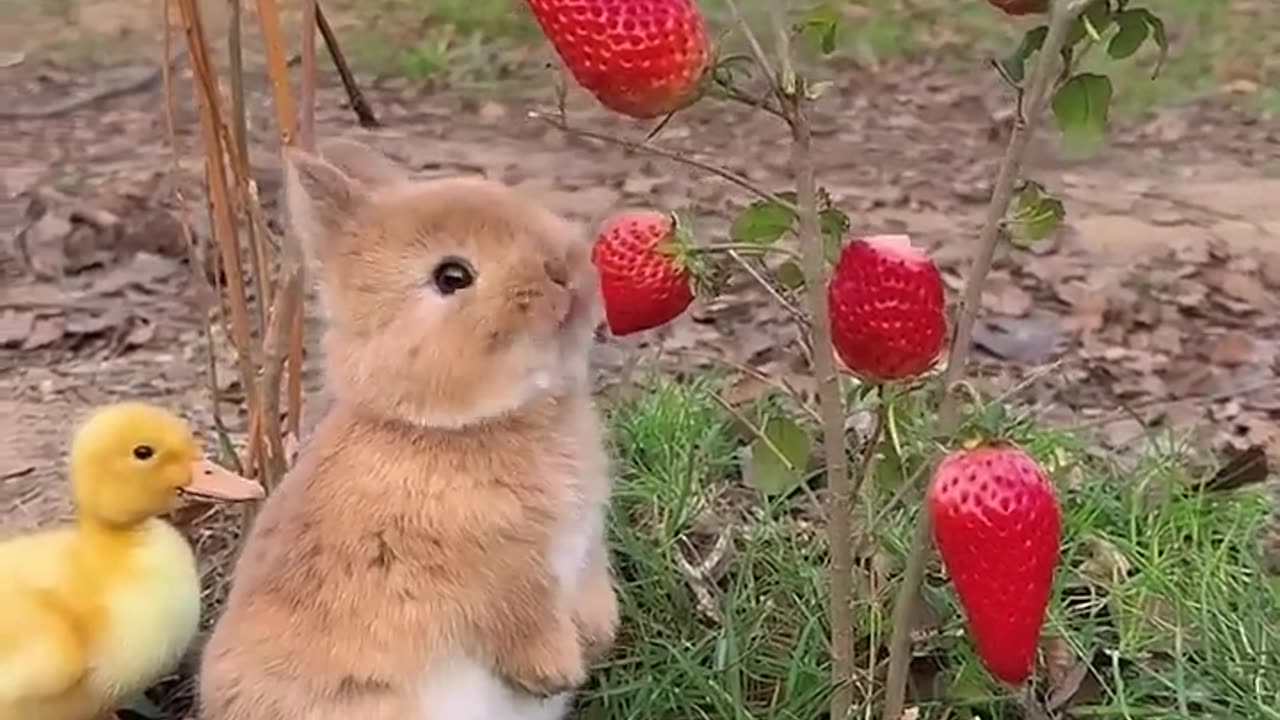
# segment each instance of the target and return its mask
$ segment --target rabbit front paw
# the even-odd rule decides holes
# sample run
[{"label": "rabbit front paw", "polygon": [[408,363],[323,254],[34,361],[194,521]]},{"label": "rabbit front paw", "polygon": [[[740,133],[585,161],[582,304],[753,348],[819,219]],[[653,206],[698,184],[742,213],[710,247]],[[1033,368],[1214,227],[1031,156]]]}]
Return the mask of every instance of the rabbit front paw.
[{"label": "rabbit front paw", "polygon": [[527,642],[499,661],[499,670],[509,684],[528,694],[543,698],[550,697],[579,688],[587,679],[586,661],[576,628],[566,616],[557,627]]},{"label": "rabbit front paw", "polygon": [[619,612],[617,596],[610,577],[606,571],[593,576],[588,583],[575,609],[574,618],[587,657],[592,660],[598,659],[608,653],[614,643],[619,623]]}]

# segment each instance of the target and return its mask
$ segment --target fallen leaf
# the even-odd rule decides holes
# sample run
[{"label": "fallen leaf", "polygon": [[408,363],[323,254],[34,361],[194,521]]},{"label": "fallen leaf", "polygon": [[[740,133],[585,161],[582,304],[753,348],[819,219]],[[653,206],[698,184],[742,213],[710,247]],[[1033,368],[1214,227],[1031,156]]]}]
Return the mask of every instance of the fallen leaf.
[{"label": "fallen leaf", "polygon": [[1209,353],[1209,360],[1216,365],[1234,366],[1247,365],[1255,360],[1255,343],[1250,333],[1240,330],[1228,330],[1214,340]]},{"label": "fallen leaf", "polygon": [[36,317],[34,313],[10,309],[0,311],[0,347],[22,344],[29,336],[35,323]]},{"label": "fallen leaf", "polygon": [[1092,654],[1091,650],[1086,658],[1079,658],[1066,639],[1057,635],[1050,635],[1042,639],[1041,646],[1043,652],[1048,682],[1046,705],[1048,710],[1053,711],[1068,707],[1081,688],[1084,679],[1089,675]]},{"label": "fallen leaf", "polygon": [[1106,588],[1114,588],[1126,580],[1132,570],[1132,565],[1113,543],[1106,539],[1095,535],[1088,535],[1084,541],[1086,557],[1077,570],[1086,578]]},{"label": "fallen leaf", "polygon": [[1270,472],[1267,454],[1262,446],[1254,445],[1241,452],[1231,453],[1225,464],[1205,480],[1191,484],[1191,488],[1211,491],[1226,491],[1263,483],[1268,479]]},{"label": "fallen leaf", "polygon": [[144,318],[138,317],[134,321],[123,339],[122,344],[123,348],[128,349],[144,346],[154,338],[156,331],[156,324]]},{"label": "fallen leaf", "polygon": [[176,260],[146,252],[139,252],[133,256],[129,263],[112,268],[98,278],[93,285],[93,291],[99,294],[114,294],[132,286],[146,287],[150,284],[168,277],[179,270],[179,265]]},{"label": "fallen leaf", "polygon": [[997,290],[985,293],[984,306],[994,313],[1007,316],[1020,317],[1026,315],[1033,307],[1034,301],[1031,295],[1022,288],[1010,280]]},{"label": "fallen leaf", "polygon": [[1058,317],[1050,313],[1036,313],[1024,318],[1002,317],[982,317],[975,325],[972,338],[975,345],[1001,359],[1031,365],[1036,365],[1048,361],[1052,356],[1061,336]]},{"label": "fallen leaf", "polygon": [[46,347],[58,341],[64,336],[66,328],[66,318],[61,315],[38,317],[22,346],[22,350],[34,350]]},{"label": "fallen leaf", "polygon": [[738,407],[752,403],[769,393],[774,388],[771,384],[754,375],[741,372],[728,383],[721,395],[725,402],[734,407]]},{"label": "fallen leaf", "polygon": [[79,335],[96,335],[120,326],[127,320],[126,310],[118,307],[109,307],[101,313],[91,312],[74,312],[68,318],[65,325],[65,333]]},{"label": "fallen leaf", "polygon": [[1263,306],[1268,298],[1269,293],[1258,278],[1252,275],[1238,272],[1230,272],[1222,275],[1218,280],[1218,286],[1226,294],[1236,299],[1257,307]]}]

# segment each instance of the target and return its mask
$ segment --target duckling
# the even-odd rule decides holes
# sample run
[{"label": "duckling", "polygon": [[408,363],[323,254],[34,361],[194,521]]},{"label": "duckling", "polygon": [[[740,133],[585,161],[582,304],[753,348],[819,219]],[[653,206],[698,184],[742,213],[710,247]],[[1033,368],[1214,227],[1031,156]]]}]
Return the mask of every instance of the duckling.
[{"label": "duckling", "polygon": [[259,499],[265,495],[262,486],[202,460],[199,446],[185,421],[168,411],[145,403],[126,402],[97,409],[75,432],[70,451],[70,479],[77,517],[76,523],[0,541],[0,716],[0,720],[86,720],[115,717],[114,708],[125,697],[140,692],[177,665],[197,631],[201,607],[201,589],[193,551],[178,529],[158,517],[176,506],[180,493],[231,501]]}]

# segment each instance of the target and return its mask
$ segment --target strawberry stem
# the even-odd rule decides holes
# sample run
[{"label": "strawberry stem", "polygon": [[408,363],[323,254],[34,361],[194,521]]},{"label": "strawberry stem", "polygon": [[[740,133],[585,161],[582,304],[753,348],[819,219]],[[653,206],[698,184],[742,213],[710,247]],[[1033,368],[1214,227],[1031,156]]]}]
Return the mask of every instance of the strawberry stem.
[{"label": "strawberry stem", "polygon": [[800,261],[800,255],[794,251],[780,246],[749,243],[717,243],[704,245],[694,245],[687,248],[686,252],[690,254],[711,254],[735,252],[748,255],[757,255],[778,254],[793,260]]}]

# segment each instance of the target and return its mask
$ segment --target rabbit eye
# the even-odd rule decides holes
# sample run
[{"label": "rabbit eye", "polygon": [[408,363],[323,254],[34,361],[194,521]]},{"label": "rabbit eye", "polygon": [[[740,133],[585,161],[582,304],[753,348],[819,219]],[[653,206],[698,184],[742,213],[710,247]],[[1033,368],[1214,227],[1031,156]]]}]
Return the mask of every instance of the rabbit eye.
[{"label": "rabbit eye", "polygon": [[136,459],[145,461],[153,457],[154,451],[152,447],[148,445],[138,445],[133,448],[132,454]]},{"label": "rabbit eye", "polygon": [[447,296],[469,287],[474,283],[475,275],[470,265],[459,259],[451,258],[443,261],[433,270],[433,282],[438,291],[443,295]]}]

